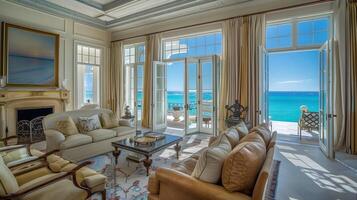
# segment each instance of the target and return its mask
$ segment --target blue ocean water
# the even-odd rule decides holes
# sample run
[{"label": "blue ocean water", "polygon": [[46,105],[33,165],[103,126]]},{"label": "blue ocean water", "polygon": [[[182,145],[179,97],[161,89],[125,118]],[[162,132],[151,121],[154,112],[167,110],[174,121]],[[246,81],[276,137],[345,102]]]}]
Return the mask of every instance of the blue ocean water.
[{"label": "blue ocean water", "polygon": [[281,121],[296,122],[299,120],[300,114],[300,105],[306,105],[309,111],[316,112],[318,111],[319,103],[319,92],[275,92],[269,91],[269,115],[271,118],[271,120]]},{"label": "blue ocean water", "polygon": [[[269,115],[272,120],[280,121],[297,122],[300,116],[300,106],[304,105],[308,107],[309,111],[317,112],[319,105],[319,92],[298,92],[294,91],[290,92],[277,92],[269,91]],[[168,91],[167,94],[168,106],[168,110],[172,111],[174,106],[180,107],[182,109],[184,105],[184,93],[180,91]],[[196,110],[194,102],[196,102],[196,93],[190,91],[189,95],[190,107],[190,114],[194,115],[197,110]],[[204,92],[203,95],[203,101],[212,101],[212,92]],[[142,98],[142,92],[138,92],[138,101],[141,102]],[[141,109],[141,105],[139,105],[139,109]]]}]

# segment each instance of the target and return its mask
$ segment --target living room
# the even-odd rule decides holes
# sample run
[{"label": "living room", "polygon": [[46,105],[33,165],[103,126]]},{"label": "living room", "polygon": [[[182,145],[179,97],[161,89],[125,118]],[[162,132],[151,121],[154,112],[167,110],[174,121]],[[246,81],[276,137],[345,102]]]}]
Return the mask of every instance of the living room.
[{"label": "living room", "polygon": [[0,199],[34,199],[38,200],[57,199],[151,199],[323,199],[357,199],[357,130],[356,126],[357,64],[357,1],[353,0],[171,0],[0,0],[1,41],[0,64]]}]

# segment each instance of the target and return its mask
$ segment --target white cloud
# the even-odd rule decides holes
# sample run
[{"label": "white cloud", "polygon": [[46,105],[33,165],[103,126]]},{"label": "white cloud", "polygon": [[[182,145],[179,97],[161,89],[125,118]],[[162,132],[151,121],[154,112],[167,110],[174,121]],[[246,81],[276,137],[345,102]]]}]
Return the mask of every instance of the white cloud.
[{"label": "white cloud", "polygon": [[307,82],[311,81],[311,79],[305,79],[301,80],[295,80],[285,81],[275,82],[278,84],[296,84],[300,83]]}]

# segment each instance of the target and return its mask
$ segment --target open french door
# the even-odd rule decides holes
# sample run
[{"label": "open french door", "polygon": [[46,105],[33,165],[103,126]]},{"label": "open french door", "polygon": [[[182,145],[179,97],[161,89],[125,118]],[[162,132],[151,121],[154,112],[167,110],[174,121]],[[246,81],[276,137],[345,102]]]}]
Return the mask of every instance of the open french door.
[{"label": "open french door", "polygon": [[187,134],[197,132],[199,131],[199,126],[198,122],[199,116],[199,102],[200,104],[199,95],[199,60],[195,58],[186,58],[185,61],[185,104],[184,108],[185,114],[185,133]]},{"label": "open french door", "polygon": [[167,121],[166,117],[167,103],[167,67],[166,63],[162,62],[154,61],[153,64],[153,130],[158,130],[167,128],[166,127]]},{"label": "open french door", "polygon": [[319,130],[320,135],[319,138],[319,144],[321,149],[328,158],[334,158],[333,141],[334,119],[337,115],[334,115],[333,104],[333,96],[332,98],[333,90],[333,85],[332,50],[332,46],[331,42],[326,42],[320,49],[320,82],[319,105],[319,117],[320,121]]},{"label": "open french door", "polygon": [[269,121],[269,109],[268,111],[269,105],[269,71],[268,54],[265,48],[266,47],[260,46],[260,64],[259,62],[260,69],[259,78],[260,82],[259,97],[259,110],[257,111],[259,115],[259,123],[268,123]]}]

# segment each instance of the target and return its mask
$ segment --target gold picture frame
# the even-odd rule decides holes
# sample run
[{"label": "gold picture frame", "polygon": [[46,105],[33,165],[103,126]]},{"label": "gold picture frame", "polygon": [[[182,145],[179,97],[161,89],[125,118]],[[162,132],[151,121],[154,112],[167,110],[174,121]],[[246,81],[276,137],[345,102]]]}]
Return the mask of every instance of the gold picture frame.
[{"label": "gold picture frame", "polygon": [[52,33],[3,22],[2,25],[2,49],[3,69],[1,70],[2,76],[6,76],[6,87],[38,87],[59,88],[59,34]]}]

